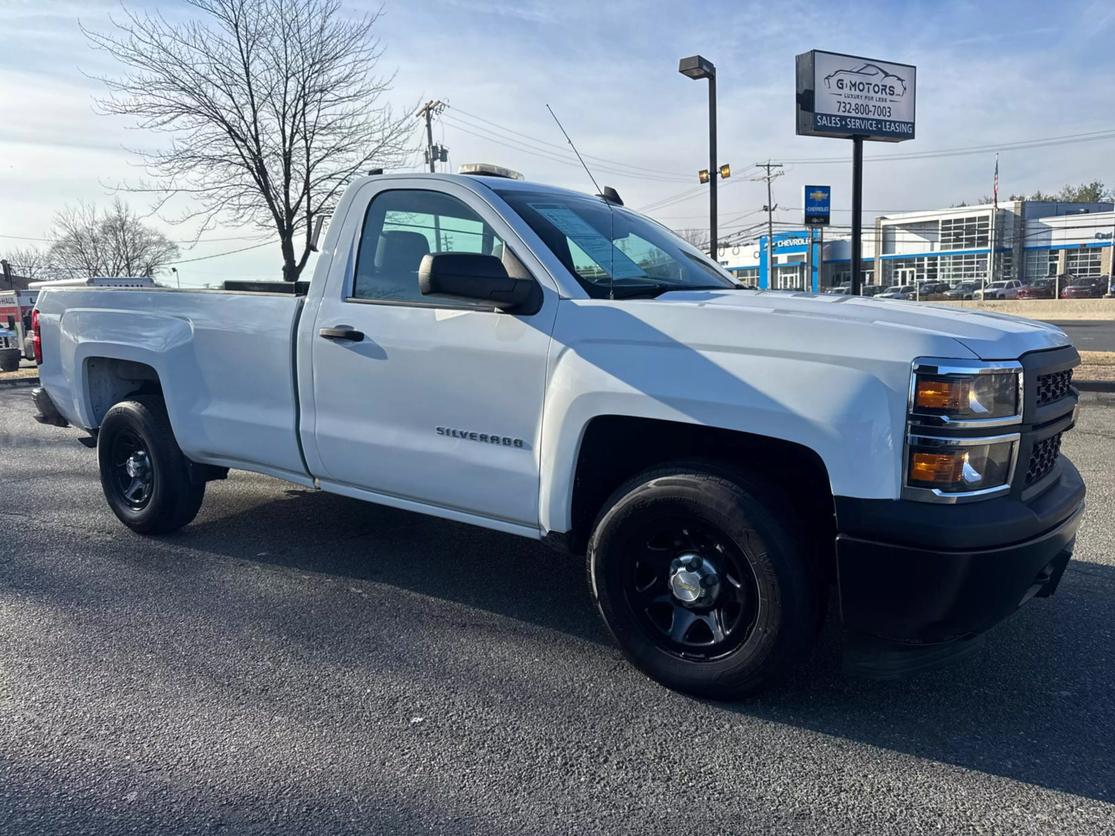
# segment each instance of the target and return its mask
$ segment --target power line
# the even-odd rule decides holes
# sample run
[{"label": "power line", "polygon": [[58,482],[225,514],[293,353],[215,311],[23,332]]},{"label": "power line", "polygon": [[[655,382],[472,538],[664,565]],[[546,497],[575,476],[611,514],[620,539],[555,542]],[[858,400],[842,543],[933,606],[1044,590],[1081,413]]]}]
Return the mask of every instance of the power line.
[{"label": "power line", "polygon": [[[184,244],[200,244],[242,240],[258,240],[258,236],[230,236],[226,237],[197,239],[192,238],[186,239],[168,239],[169,243]],[[23,236],[7,234],[0,234],[0,238],[41,242],[46,243],[57,243],[59,239],[53,238],[30,236]]]},{"label": "power line", "polygon": [[[505,127],[500,124],[463,110],[455,105],[452,109],[463,117],[484,123],[504,133],[511,134],[541,145],[548,146],[562,152],[566,150],[559,144],[540,139],[524,133]],[[659,176],[670,176],[682,181],[691,179],[691,175],[634,165],[620,161],[588,154],[584,154],[585,159],[617,167]]]},{"label": "power line", "polygon": [[[1024,150],[1085,142],[1115,139],[1115,128],[1106,130],[1010,142],[958,147],[897,154],[880,154],[864,158],[873,162],[930,159],[943,157],[971,155],[999,151]],[[788,163],[801,165],[847,163],[848,157],[813,158],[789,159]]]},{"label": "power line", "polygon": [[[574,157],[566,152],[558,152],[532,145],[525,141],[495,134],[471,124],[458,121],[446,115],[442,115],[442,121],[457,130],[475,137],[525,153],[555,162],[580,168],[580,164]],[[617,168],[610,164],[594,163],[594,169],[627,178],[666,183],[675,183],[692,178],[683,178],[673,175],[655,175],[636,173]]]},{"label": "power line", "polygon": [[274,245],[278,241],[270,240],[255,245],[213,254],[175,261],[166,263],[165,266],[196,262],[212,259],[262,248],[262,247]]}]

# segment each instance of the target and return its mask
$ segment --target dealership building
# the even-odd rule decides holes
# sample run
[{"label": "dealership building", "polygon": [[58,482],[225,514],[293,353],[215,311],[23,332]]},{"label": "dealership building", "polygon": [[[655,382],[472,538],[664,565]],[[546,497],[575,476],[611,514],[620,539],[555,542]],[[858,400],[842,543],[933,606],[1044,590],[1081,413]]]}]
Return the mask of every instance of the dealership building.
[{"label": "dealership building", "polygon": [[[962,282],[1019,279],[1026,281],[1049,276],[1095,277],[1112,275],[1115,234],[1115,212],[1112,203],[1077,203],[1020,200],[1001,203],[879,216],[863,230],[863,274],[865,284],[895,285],[926,281]],[[768,264],[767,236],[721,246],[718,260],[743,282],[771,289],[811,289],[815,292],[851,281],[851,244],[846,229],[825,231],[823,243],[819,231],[801,229],[776,232],[773,237],[773,264]]]}]

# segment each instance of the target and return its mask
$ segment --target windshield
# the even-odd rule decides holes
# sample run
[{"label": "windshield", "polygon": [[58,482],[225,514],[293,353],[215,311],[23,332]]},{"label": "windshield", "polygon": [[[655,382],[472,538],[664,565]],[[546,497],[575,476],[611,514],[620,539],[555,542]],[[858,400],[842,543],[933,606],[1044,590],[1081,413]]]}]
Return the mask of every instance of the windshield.
[{"label": "windshield", "polygon": [[613,291],[616,299],[655,295],[673,290],[738,288],[729,274],[696,249],[656,222],[598,198],[550,192],[534,192],[515,189],[497,189],[497,193],[510,205],[545,243],[593,298],[608,298]]}]

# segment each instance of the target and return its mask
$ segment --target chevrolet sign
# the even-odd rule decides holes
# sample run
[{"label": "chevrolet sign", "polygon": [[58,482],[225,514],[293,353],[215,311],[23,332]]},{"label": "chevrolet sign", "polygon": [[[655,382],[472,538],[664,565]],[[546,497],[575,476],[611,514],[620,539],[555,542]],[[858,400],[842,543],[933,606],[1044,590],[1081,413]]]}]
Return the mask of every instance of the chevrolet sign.
[{"label": "chevrolet sign", "polygon": [[804,189],[804,223],[808,226],[824,226],[830,224],[831,206],[831,187],[806,185]]}]

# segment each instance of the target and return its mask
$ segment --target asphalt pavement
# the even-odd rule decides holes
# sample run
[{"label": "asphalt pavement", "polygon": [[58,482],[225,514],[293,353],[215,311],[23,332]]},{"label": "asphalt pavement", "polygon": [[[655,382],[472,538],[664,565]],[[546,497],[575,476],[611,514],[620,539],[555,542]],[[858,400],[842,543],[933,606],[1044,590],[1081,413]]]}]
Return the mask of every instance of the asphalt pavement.
[{"label": "asphalt pavement", "polygon": [[1067,333],[1075,346],[1081,351],[1096,351],[1115,352],[1115,319],[1107,320],[1087,320],[1049,321]]},{"label": "asphalt pavement", "polygon": [[0,833],[269,833],[352,832],[555,833],[902,832],[1112,833],[1115,818],[1115,401],[1086,394],[1078,427],[1063,444],[1089,481],[1090,503],[1075,556],[1055,597],[1031,601],[970,656],[944,671],[889,683],[845,677],[832,622],[812,660],[789,681],[751,701],[719,705],[668,692],[630,667],[612,645],[589,602],[581,561],[520,539],[302,489],[242,472],[211,486],[196,523],[165,539],[142,539],[120,526],[102,501],[93,452],[77,444],[78,433],[34,424],[27,388],[0,388]]}]

